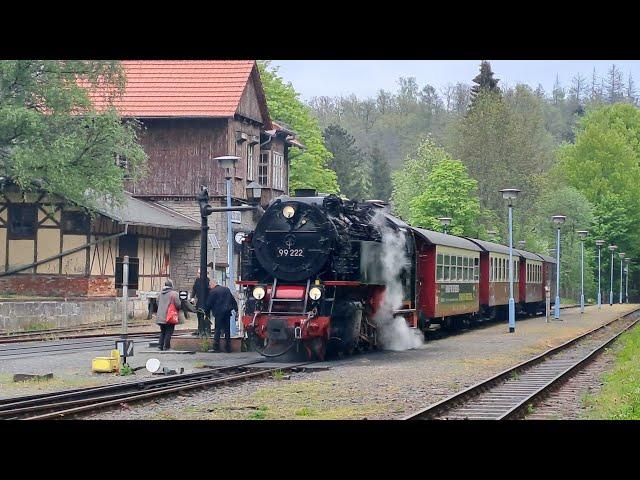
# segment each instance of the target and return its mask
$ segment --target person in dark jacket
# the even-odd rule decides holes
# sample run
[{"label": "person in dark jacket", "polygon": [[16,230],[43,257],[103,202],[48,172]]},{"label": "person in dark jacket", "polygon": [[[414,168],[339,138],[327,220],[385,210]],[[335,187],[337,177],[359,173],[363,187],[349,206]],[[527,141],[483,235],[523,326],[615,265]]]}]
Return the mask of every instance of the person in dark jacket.
[{"label": "person in dark jacket", "polygon": [[215,329],[213,351],[220,351],[220,335],[224,330],[226,342],[225,349],[227,353],[231,352],[230,323],[231,313],[233,310],[238,311],[238,305],[236,300],[229,288],[217,284],[217,280],[213,279],[210,284],[211,289],[209,293],[206,306],[205,311],[215,317]]},{"label": "person in dark jacket", "polygon": [[203,313],[205,305],[205,300],[208,296],[209,290],[210,278],[207,276],[206,286],[207,294],[206,298],[200,298],[202,297],[200,289],[200,276],[201,270],[197,269],[197,277],[193,285],[191,296],[192,300],[196,298],[196,303],[198,322],[198,328],[194,335],[211,336],[211,322],[207,314]]},{"label": "person in dark jacket", "polygon": [[171,337],[176,325],[167,323],[167,312],[170,304],[173,303],[178,311],[181,307],[181,302],[178,293],[173,288],[173,283],[169,278],[165,282],[164,287],[158,298],[158,309],[156,319],[156,323],[159,324],[161,331],[159,339],[159,350],[169,350]]}]

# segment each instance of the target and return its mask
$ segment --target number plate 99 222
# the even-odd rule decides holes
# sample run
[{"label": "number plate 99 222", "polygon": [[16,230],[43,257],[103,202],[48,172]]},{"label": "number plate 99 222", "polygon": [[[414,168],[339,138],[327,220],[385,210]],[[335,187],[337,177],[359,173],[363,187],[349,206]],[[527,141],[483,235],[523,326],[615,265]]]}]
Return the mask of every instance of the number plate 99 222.
[{"label": "number plate 99 222", "polygon": [[303,249],[278,249],[278,256],[281,257],[302,257],[304,256],[303,252]]}]

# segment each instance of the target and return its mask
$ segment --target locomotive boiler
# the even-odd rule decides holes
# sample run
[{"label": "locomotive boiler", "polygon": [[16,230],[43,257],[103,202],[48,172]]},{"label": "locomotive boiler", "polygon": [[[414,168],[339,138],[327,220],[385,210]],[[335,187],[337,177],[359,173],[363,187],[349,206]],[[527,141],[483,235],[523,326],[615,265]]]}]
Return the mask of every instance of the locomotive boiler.
[{"label": "locomotive boiler", "polygon": [[[272,201],[252,233],[244,238],[241,260],[242,285],[248,290],[243,322],[245,335],[259,352],[266,356],[279,356],[293,349],[301,351],[310,358],[324,359],[327,354],[350,353],[356,349],[373,347],[378,344],[377,314],[389,282],[398,282],[403,299],[394,314],[406,316],[410,322],[416,323],[414,306],[415,288],[415,246],[411,229],[400,220],[388,214],[384,203],[375,201],[359,202],[342,199],[334,195],[319,196],[313,191],[296,191],[296,197],[282,196]],[[399,268],[390,268],[385,263],[384,238],[402,239],[396,246],[408,261]]]}]

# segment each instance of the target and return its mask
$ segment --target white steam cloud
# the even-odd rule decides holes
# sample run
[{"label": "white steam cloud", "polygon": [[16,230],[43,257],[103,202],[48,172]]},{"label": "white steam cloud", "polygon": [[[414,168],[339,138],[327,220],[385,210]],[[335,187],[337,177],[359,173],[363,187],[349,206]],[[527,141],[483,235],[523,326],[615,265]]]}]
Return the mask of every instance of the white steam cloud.
[{"label": "white steam cloud", "polygon": [[385,291],[380,305],[373,319],[376,323],[378,331],[378,338],[383,348],[388,350],[401,351],[419,347],[423,342],[423,337],[420,331],[409,327],[402,316],[394,316],[394,312],[402,308],[403,294],[403,287],[401,279],[402,270],[410,265],[406,251],[406,237],[391,228],[387,223],[386,217],[377,211],[372,222],[379,228],[382,238],[382,251],[381,262],[386,285]]}]

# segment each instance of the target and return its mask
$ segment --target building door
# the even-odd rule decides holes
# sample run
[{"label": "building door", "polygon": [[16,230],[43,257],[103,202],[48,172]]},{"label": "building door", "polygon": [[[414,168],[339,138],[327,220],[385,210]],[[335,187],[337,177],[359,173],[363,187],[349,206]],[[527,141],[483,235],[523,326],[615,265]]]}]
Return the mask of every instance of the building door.
[{"label": "building door", "polygon": [[129,256],[128,292],[128,296],[136,296],[138,287],[139,273],[138,242],[138,238],[134,235],[126,235],[119,238],[119,255],[116,259],[115,282],[118,296],[122,296],[123,272],[123,262],[125,254]]}]

